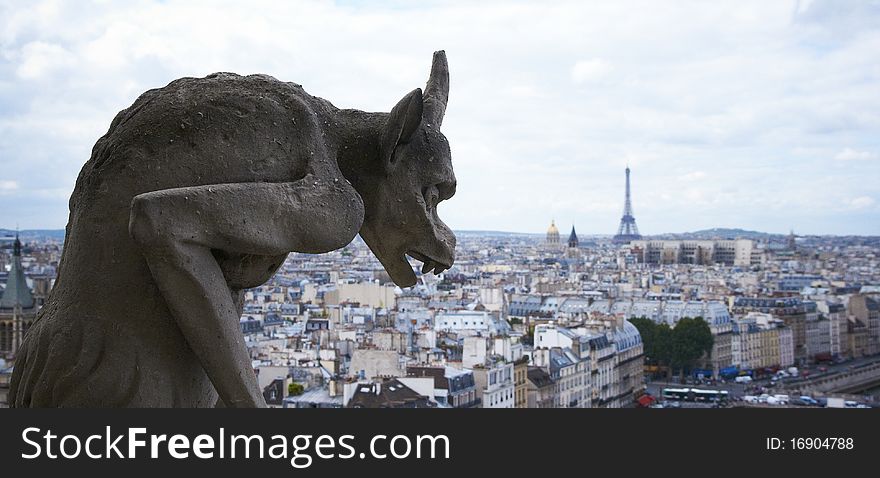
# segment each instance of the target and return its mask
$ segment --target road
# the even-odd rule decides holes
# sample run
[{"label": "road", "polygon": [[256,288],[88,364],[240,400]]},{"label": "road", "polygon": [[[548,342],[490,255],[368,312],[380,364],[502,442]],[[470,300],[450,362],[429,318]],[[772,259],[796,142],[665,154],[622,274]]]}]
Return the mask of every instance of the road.
[{"label": "road", "polygon": [[[731,398],[741,397],[745,395],[762,393],[761,388],[766,393],[774,393],[769,377],[764,379],[756,380],[749,384],[742,384],[731,381],[724,383],[719,381],[712,385],[707,385],[696,383],[692,380],[688,380],[689,383],[682,384],[677,381],[648,381],[646,385],[648,393],[660,399],[663,388],[675,388],[690,387],[720,390],[727,390]],[[813,365],[805,367],[798,367],[800,373],[808,371],[810,377],[814,377],[846,370],[851,367],[863,364],[880,361],[880,356],[872,356],[853,360],[841,364],[825,365]],[[826,371],[821,371],[819,367],[824,367]]]}]

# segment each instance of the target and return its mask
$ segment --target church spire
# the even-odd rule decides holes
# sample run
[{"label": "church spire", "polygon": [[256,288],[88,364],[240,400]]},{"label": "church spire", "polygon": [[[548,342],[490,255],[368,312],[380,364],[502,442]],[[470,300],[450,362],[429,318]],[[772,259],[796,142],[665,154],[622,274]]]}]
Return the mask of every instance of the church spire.
[{"label": "church spire", "polygon": [[21,262],[21,252],[22,246],[17,233],[16,238],[13,244],[13,258],[10,271],[7,277],[7,282],[0,301],[0,309],[13,309],[18,306],[25,310],[34,307],[34,299],[30,289],[27,285],[26,279]]},{"label": "church spire", "polygon": [[19,237],[18,231],[16,231],[16,235],[15,240],[13,246],[13,256],[15,257],[19,257],[20,259],[21,253],[21,243]]},{"label": "church spire", "polygon": [[570,235],[568,239],[568,247],[573,248],[577,248],[579,244],[579,242],[576,234],[574,225],[573,224]]}]

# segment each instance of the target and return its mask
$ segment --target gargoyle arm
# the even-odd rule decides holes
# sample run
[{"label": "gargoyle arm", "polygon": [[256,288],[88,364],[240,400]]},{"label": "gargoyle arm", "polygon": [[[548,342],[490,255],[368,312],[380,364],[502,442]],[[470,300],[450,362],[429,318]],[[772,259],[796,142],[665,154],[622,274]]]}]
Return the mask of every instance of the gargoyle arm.
[{"label": "gargoyle arm", "polygon": [[298,181],[286,183],[242,183],[211,185],[169,189],[140,194],[132,200],[129,232],[142,251],[155,281],[186,340],[198,358],[222,400],[229,407],[265,406],[239,327],[239,314],[221,269],[212,251],[221,250],[228,253],[276,256],[291,252],[322,253],[344,246],[357,234],[363,220],[364,211],[362,200],[344,178],[325,180],[310,175]]}]

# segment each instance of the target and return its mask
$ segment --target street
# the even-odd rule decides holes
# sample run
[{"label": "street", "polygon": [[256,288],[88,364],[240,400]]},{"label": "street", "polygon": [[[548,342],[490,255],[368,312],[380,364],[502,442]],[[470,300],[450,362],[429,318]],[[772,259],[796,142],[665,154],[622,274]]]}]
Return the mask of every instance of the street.
[{"label": "street", "polygon": [[[667,388],[697,388],[715,390],[728,390],[730,400],[736,400],[746,395],[759,395],[763,393],[773,394],[776,387],[771,383],[770,376],[765,378],[758,379],[748,384],[737,383],[732,380],[726,381],[719,380],[710,385],[692,378],[685,378],[686,384],[679,383],[676,376],[673,381],[657,380],[658,381],[648,380],[646,384],[647,392],[662,402],[662,389]],[[811,378],[838,372],[845,372],[852,367],[880,361],[880,356],[871,356],[848,361],[840,364],[820,365],[813,365],[805,367],[797,367],[801,378],[804,372],[808,372]],[[712,405],[708,403],[695,403],[681,401],[681,408],[707,408]],[[792,378],[783,378],[779,382],[784,382]]]}]

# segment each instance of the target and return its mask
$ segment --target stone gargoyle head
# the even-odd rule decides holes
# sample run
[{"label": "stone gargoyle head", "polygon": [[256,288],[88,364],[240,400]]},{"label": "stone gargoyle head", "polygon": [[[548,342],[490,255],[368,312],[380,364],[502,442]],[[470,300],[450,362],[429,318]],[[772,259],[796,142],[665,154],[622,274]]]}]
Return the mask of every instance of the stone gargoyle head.
[{"label": "stone gargoyle head", "polygon": [[403,288],[414,285],[417,279],[408,261],[407,256],[423,262],[422,273],[433,270],[435,274],[447,269],[454,263],[455,236],[438,215],[437,204],[455,195],[456,179],[453,171],[449,142],[440,130],[446,108],[449,89],[449,78],[446,56],[442,50],[434,54],[431,72],[425,90],[415,89],[403,97],[390,112],[382,134],[379,149],[379,163],[372,174],[360,177],[355,185],[364,200],[365,216],[360,235],[380,261],[394,282]]}]

